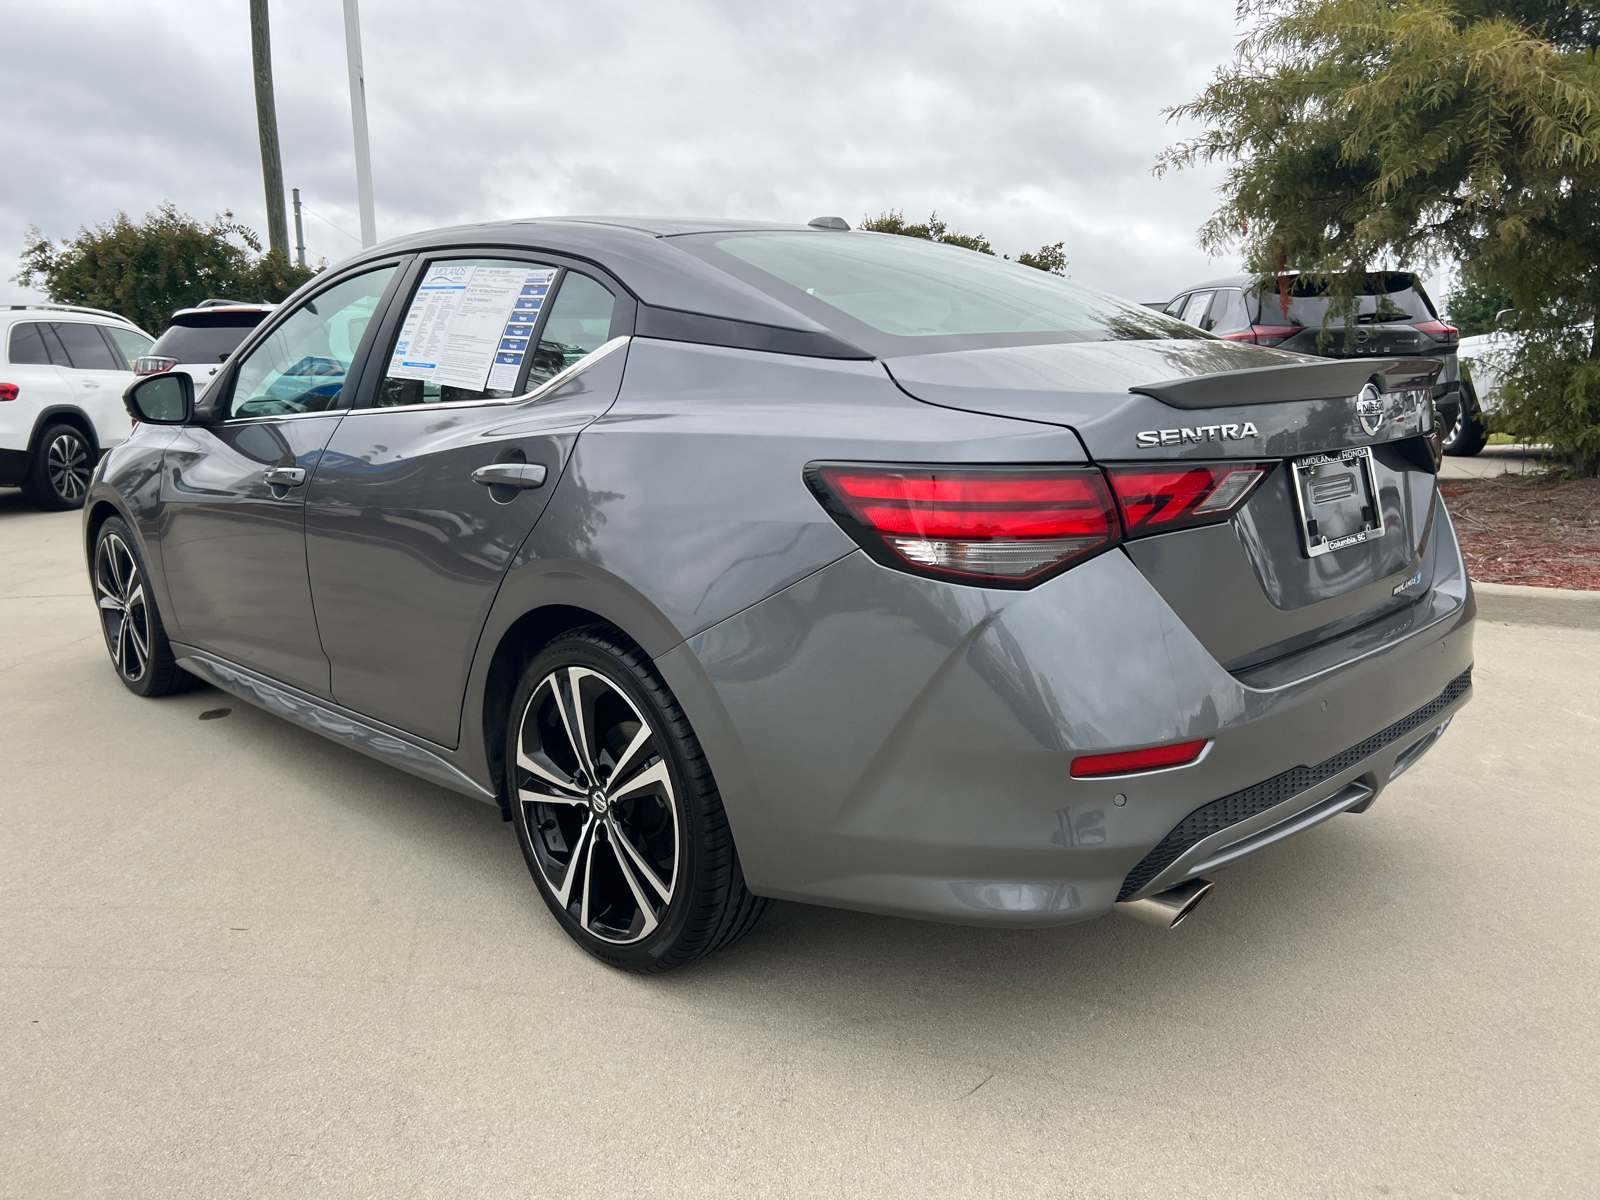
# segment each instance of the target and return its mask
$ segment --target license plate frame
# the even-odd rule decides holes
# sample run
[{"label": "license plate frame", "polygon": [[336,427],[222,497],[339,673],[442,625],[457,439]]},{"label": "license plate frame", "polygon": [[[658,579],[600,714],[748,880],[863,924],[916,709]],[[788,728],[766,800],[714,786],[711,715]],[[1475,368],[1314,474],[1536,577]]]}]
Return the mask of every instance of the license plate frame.
[{"label": "license plate frame", "polygon": [[1332,552],[1367,543],[1383,536],[1386,531],[1378,501],[1379,490],[1371,447],[1361,446],[1298,458],[1290,461],[1290,481],[1297,513],[1303,550],[1310,559]]}]

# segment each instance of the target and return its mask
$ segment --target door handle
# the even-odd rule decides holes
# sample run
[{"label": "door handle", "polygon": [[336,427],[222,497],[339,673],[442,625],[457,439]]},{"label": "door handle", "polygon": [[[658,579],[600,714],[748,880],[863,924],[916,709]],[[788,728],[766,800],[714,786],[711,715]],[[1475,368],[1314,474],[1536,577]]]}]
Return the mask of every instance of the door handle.
[{"label": "door handle", "polygon": [[303,468],[291,467],[273,467],[264,472],[263,478],[269,485],[285,487],[293,487],[302,484],[306,477],[306,472]]},{"label": "door handle", "polygon": [[547,476],[547,468],[541,464],[508,462],[492,464],[478,468],[472,472],[473,482],[488,486],[507,486],[525,489],[537,488],[543,485]]},{"label": "door handle", "polygon": [[81,380],[80,383],[84,388],[93,389],[98,389],[100,385],[98,382],[91,380]]}]

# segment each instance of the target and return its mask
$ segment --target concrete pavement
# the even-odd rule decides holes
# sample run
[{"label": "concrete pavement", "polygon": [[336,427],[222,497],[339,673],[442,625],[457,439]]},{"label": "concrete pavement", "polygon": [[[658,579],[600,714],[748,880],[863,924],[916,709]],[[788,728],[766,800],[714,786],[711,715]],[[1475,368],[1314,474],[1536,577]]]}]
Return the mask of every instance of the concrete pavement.
[{"label": "concrete pavement", "polygon": [[1513,444],[1487,446],[1475,456],[1465,457],[1445,456],[1438,475],[1445,479],[1494,478],[1503,474],[1535,474],[1548,470],[1555,460],[1548,446]]},{"label": "concrete pavement", "polygon": [[75,514],[37,514],[0,492],[0,1195],[17,1197],[784,1196],[1589,1196],[1600,1173],[1600,924],[1593,899],[1600,890],[1600,627],[1517,623],[1488,596],[1478,638],[1477,696],[1438,746],[1366,815],[1342,817],[1220,873],[1214,897],[1172,935],[1119,919],[1042,932],[983,931],[782,904],[736,949],[664,979],[639,979],[604,970],[566,941],[539,902],[510,832],[492,809],[395,772],[212,690],[150,702],[128,694],[111,674],[88,595]]}]

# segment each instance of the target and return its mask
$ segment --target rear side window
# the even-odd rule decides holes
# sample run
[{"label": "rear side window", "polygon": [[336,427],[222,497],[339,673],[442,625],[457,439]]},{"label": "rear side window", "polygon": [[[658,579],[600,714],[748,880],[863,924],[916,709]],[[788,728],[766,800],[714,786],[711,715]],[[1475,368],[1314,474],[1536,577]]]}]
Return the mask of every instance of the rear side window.
[{"label": "rear side window", "polygon": [[1247,331],[1251,326],[1242,290],[1228,287],[1217,292],[1209,314],[1203,328],[1220,336]]},{"label": "rear side window", "polygon": [[173,359],[180,363],[213,364],[225,361],[264,317],[266,313],[219,313],[205,317],[185,317],[184,323],[168,326],[149,353]]},{"label": "rear side window", "polygon": [[1209,291],[1195,293],[1189,297],[1179,318],[1185,323],[1198,328],[1207,328],[1204,322],[1214,293]]},{"label": "rear side window", "polygon": [[608,341],[615,300],[612,293],[585,275],[533,263],[506,260],[477,259],[432,261],[423,271],[397,337],[375,406],[386,407],[508,399],[527,393]]},{"label": "rear side window", "polygon": [[142,333],[129,329],[101,326],[101,331],[111,342],[119,356],[126,361],[126,370],[133,370],[137,359],[151,353],[152,340]]},{"label": "rear side window", "polygon": [[540,334],[525,388],[531,390],[599,348],[608,340],[615,302],[611,292],[587,276],[568,271],[561,281],[558,294]]},{"label": "rear side window", "polygon": [[[47,347],[45,335],[49,332],[49,327],[43,323],[23,322],[12,326],[9,342],[9,363],[17,364],[52,365],[52,357]],[[54,337],[51,333],[49,341],[54,342]]]},{"label": "rear side window", "polygon": [[54,324],[57,336],[66,351],[72,367],[76,369],[111,370],[127,370],[126,366],[118,361],[105,339],[101,337],[98,327],[89,324],[73,322],[59,322]]}]

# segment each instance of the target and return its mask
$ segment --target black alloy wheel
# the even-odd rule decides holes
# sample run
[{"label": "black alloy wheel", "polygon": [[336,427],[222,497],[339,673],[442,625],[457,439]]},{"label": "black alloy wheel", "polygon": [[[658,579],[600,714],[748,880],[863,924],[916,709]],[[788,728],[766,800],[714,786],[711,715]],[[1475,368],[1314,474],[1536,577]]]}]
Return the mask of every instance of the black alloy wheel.
[{"label": "black alloy wheel", "polygon": [[642,651],[613,629],[599,625],[564,635],[545,649],[526,669],[514,700],[507,736],[506,764],[511,812],[523,853],[544,901],[568,933],[588,952],[613,966],[640,972],[673,969],[748,933],[767,905],[747,890],[710,769],[676,700]]},{"label": "black alloy wheel", "polygon": [[128,526],[119,518],[111,518],[99,529],[93,559],[93,582],[107,648],[120,679],[131,690],[142,696],[160,696],[192,687],[199,681],[177,666],[147,582],[148,577]]},{"label": "black alloy wheel", "polygon": [[23,484],[24,496],[35,506],[49,511],[82,508],[95,469],[95,456],[89,441],[82,431],[70,425],[58,424],[46,428],[36,445],[29,473]]}]

